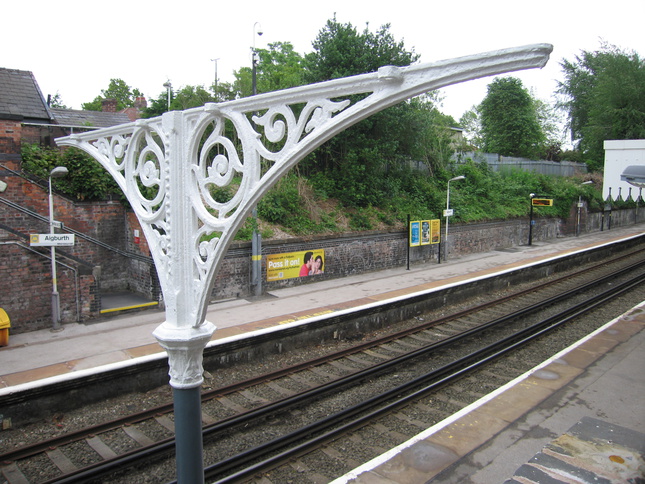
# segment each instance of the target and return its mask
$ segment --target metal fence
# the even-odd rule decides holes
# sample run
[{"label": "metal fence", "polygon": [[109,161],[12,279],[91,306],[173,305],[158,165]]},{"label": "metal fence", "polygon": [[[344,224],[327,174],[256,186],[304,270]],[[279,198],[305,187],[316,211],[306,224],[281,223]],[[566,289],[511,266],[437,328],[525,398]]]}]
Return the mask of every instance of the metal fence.
[{"label": "metal fence", "polygon": [[492,171],[499,172],[517,170],[530,171],[546,175],[557,176],[570,176],[587,173],[587,166],[583,163],[579,163],[567,161],[560,162],[541,160],[529,160],[524,158],[508,157],[501,156],[493,153],[469,152],[463,152],[455,154],[453,159],[458,163],[463,163],[470,158],[477,163],[486,163],[490,167]]}]

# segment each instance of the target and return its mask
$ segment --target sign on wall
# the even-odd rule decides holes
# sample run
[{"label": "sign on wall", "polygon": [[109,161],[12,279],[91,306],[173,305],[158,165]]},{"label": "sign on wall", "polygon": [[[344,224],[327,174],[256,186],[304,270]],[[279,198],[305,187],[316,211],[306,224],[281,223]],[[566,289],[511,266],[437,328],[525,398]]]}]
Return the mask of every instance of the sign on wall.
[{"label": "sign on wall", "polygon": [[324,250],[319,250],[295,252],[279,254],[270,254],[266,256],[266,263],[267,281],[272,281],[281,280],[320,274],[324,273],[325,267],[325,259]]},{"label": "sign on wall", "polygon": [[30,234],[30,246],[73,246],[75,243],[75,234]]}]

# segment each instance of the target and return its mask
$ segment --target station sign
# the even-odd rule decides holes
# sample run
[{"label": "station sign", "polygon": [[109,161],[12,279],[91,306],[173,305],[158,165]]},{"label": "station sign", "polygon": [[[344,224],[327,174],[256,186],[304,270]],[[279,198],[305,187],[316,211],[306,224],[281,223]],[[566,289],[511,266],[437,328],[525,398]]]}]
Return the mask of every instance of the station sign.
[{"label": "station sign", "polygon": [[532,198],[531,201],[533,206],[553,206],[553,199],[539,198]]},{"label": "station sign", "polygon": [[30,246],[74,246],[75,242],[75,234],[30,234]]}]

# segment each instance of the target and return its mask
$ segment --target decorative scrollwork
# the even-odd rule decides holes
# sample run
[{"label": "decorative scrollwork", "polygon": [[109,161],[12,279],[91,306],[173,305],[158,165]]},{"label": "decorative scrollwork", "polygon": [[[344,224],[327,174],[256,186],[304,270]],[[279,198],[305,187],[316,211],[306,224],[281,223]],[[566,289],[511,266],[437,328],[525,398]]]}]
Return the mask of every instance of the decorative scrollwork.
[{"label": "decorative scrollwork", "polygon": [[376,72],[215,104],[180,112],[169,112],[160,117],[56,140],[61,144],[74,145],[85,150],[101,162],[120,185],[140,220],[155,260],[166,302],[167,325],[193,330],[203,324],[212,281],[225,251],[247,214],[273,184],[307,154],[344,129],[387,107],[416,95],[466,80],[545,65],[552,48],[549,44],[536,44],[428,64],[397,68],[385,67]]}]

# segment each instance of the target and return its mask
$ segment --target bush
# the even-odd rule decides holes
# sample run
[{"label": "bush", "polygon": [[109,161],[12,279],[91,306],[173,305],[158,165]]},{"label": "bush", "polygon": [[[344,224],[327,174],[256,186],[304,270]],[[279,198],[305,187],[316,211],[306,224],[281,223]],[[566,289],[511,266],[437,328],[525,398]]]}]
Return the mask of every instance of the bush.
[{"label": "bush", "polygon": [[65,195],[81,200],[101,200],[113,193],[121,193],[120,189],[109,173],[94,159],[82,151],[72,147],[62,151],[52,148],[42,147],[36,144],[23,144],[21,153],[22,157],[22,169],[26,172],[41,178],[47,180],[52,169],[58,166],[66,167],[69,172],[64,178],[53,179],[52,184]]}]

